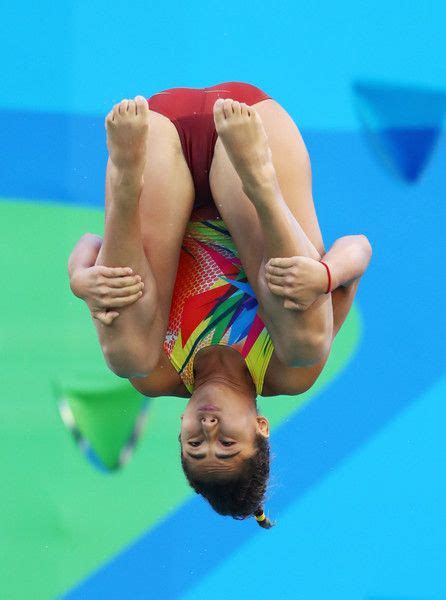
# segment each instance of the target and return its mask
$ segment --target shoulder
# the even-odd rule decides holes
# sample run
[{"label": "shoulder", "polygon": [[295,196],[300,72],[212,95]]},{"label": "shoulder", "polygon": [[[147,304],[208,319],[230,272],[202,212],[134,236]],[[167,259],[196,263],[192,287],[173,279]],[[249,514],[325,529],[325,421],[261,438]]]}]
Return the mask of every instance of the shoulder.
[{"label": "shoulder", "polygon": [[[263,387],[262,396],[289,395],[298,395],[305,392],[313,386],[321,373],[328,359],[330,350],[320,362],[309,367],[288,367],[281,363],[274,352],[268,366]],[[353,303],[357,290],[359,282],[359,278],[349,285],[340,287],[333,291],[331,295],[333,310],[333,340],[339,331],[347,316]]]},{"label": "shoulder", "polygon": [[175,396],[185,398],[189,398],[191,394],[185,386],[181,378],[172,365],[166,354],[162,350],[159,362],[153,371],[147,377],[139,378],[129,378],[130,383],[141,393],[146,396],[152,397],[167,396]]}]

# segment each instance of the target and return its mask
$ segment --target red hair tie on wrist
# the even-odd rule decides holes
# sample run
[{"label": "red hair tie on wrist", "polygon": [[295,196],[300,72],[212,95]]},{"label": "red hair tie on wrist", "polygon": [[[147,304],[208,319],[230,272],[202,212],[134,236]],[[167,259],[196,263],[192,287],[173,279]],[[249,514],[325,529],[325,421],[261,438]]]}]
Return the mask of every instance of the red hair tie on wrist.
[{"label": "red hair tie on wrist", "polygon": [[328,284],[327,291],[325,292],[326,294],[330,293],[331,289],[331,275],[330,270],[328,266],[325,262],[321,261],[319,262],[324,265],[327,271],[328,277]]}]

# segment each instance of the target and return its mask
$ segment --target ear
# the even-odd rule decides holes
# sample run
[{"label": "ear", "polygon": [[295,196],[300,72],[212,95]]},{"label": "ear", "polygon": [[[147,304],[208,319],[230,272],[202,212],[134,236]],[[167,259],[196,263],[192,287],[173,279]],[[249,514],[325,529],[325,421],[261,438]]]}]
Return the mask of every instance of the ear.
[{"label": "ear", "polygon": [[263,436],[268,438],[270,434],[270,427],[269,422],[265,417],[261,416],[257,416],[256,418],[257,422],[257,426],[258,432],[262,434]]}]

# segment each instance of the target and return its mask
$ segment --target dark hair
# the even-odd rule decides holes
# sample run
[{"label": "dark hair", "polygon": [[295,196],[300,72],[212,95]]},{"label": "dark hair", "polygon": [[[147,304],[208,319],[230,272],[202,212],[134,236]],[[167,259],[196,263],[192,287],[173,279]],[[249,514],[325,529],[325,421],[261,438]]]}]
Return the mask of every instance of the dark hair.
[{"label": "dark hair", "polygon": [[259,525],[264,528],[271,528],[272,524],[269,519],[264,517],[263,510],[263,502],[269,475],[270,451],[268,439],[257,433],[255,440],[256,453],[251,457],[245,460],[242,467],[232,480],[213,480],[203,479],[191,472],[188,462],[184,457],[181,448],[181,463],[187,479],[191,487],[208,501],[216,512],[222,515],[229,515],[236,519],[241,520],[254,515]]}]

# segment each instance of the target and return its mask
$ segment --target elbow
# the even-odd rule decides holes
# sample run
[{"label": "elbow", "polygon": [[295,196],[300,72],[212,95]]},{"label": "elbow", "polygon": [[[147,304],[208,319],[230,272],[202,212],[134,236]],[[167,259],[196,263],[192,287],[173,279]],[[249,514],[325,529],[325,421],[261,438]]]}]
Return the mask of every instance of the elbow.
[{"label": "elbow", "polygon": [[364,250],[366,258],[365,259],[365,263],[364,272],[366,271],[369,265],[370,261],[372,257],[373,249],[372,251],[372,246],[368,238],[364,235],[363,234],[364,242]]},{"label": "elbow", "polygon": [[372,246],[367,236],[361,233],[358,237],[360,238],[363,244],[365,251],[370,259],[372,255],[373,249],[372,251]]}]

